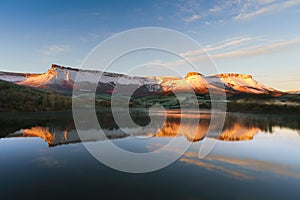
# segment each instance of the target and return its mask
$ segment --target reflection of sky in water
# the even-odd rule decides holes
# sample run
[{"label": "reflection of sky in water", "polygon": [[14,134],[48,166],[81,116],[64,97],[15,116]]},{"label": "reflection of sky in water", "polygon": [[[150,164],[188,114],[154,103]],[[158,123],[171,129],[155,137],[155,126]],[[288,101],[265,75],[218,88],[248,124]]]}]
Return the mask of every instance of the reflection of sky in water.
[{"label": "reflection of sky in water", "polygon": [[219,140],[212,153],[216,153],[220,155],[225,155],[237,157],[243,159],[247,158],[265,161],[269,161],[277,163],[284,163],[290,165],[297,166],[300,170],[300,160],[296,159],[300,154],[300,137],[297,131],[295,131],[288,129],[283,129],[275,128],[273,133],[269,133],[261,132],[255,136],[253,140],[248,141],[236,142],[228,142],[220,141]]},{"label": "reflection of sky in water", "polygon": [[197,151],[198,153],[201,143],[194,143],[191,148],[191,150],[184,155],[181,160],[186,163],[198,165],[216,171],[221,171],[228,174],[246,178],[258,178],[264,174],[265,176],[269,173],[300,179],[300,160],[298,158],[300,154],[300,137],[296,131],[285,129],[278,129],[276,128],[272,134],[260,132],[254,139],[255,140],[235,142],[230,142],[218,141],[212,152],[208,156],[201,160],[198,157]]}]

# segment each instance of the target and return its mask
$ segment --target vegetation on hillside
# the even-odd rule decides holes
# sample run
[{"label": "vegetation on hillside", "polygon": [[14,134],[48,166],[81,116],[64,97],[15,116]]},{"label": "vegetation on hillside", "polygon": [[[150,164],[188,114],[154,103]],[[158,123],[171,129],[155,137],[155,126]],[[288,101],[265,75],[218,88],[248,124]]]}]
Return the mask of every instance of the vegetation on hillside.
[{"label": "vegetation on hillside", "polygon": [[42,91],[29,87],[17,85],[12,83],[0,80],[0,111],[40,111],[63,110],[71,110],[71,97],[61,95],[54,93],[49,93]]}]

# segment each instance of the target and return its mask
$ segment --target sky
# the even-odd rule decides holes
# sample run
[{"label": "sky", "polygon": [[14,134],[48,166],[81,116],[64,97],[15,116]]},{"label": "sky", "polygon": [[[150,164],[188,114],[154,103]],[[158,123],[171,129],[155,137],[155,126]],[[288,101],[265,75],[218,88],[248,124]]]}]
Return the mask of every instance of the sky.
[{"label": "sky", "polygon": [[[200,0],[148,1],[144,0],[94,1],[64,0],[39,1],[29,0],[1,0],[0,5],[0,71],[27,72],[34,72],[41,73],[47,71],[53,63],[66,66],[79,67],[91,50],[103,41],[123,31],[136,28],[149,27],[160,27],[182,32],[202,45],[205,51],[201,48],[197,49],[184,49],[180,54],[197,65],[202,66],[207,51],[217,68],[217,73],[234,73],[251,74],[256,80],[280,90],[299,90],[300,80],[300,0],[214,0],[210,1]],[[157,71],[154,64],[160,65],[162,54],[158,58],[150,55],[148,59],[153,59],[151,67]],[[173,64],[183,73],[188,73],[187,68],[174,60]],[[123,73],[127,73],[128,68],[118,65],[112,71]],[[147,75],[157,75],[146,69],[141,71]],[[139,54],[127,57],[127,61],[138,56]],[[150,52],[145,51],[144,56]]]}]

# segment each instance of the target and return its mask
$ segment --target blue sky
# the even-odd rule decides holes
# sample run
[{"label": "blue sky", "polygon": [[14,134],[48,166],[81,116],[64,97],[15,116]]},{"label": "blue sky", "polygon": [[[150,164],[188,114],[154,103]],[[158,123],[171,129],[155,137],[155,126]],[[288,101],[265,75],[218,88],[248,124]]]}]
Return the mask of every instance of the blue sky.
[{"label": "blue sky", "polygon": [[[226,72],[252,74],[255,79],[275,88],[285,90],[300,89],[300,72],[299,68],[300,58],[300,0],[235,0],[213,1],[200,0],[156,1],[65,1],[25,1],[2,0],[0,4],[0,71],[45,72],[52,63],[75,67],[80,65],[83,60],[92,49],[102,41],[119,32],[134,28],[151,26],[167,28],[182,32],[186,34],[204,46],[215,62],[220,73]],[[181,53],[200,66],[203,55],[202,49],[193,49]],[[120,67],[113,70],[126,74],[126,70]]]}]

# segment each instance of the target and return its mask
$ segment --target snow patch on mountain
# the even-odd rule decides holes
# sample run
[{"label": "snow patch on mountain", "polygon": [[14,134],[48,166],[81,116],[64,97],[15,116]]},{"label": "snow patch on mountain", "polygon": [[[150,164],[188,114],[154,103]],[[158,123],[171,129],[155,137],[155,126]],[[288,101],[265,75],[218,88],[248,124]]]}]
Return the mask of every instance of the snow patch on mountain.
[{"label": "snow patch on mountain", "polygon": [[81,70],[64,67],[56,65],[52,65],[51,69],[50,69],[45,73],[38,76],[30,76],[26,79],[21,82],[20,85],[36,86],[36,87],[44,85],[58,84],[62,82],[96,82],[107,83],[111,83],[115,85],[119,84],[124,85],[134,84],[137,85],[142,85],[157,84],[159,81],[153,78],[151,79],[144,77],[138,77],[119,74],[96,71],[90,70]]},{"label": "snow patch on mountain", "polygon": [[213,85],[210,84],[202,74],[195,72],[189,72],[184,79],[170,80],[161,83],[161,84],[164,91],[183,92],[189,92],[194,91],[198,93],[208,93],[208,91],[213,91],[210,89],[218,90],[218,88]]},{"label": "snow patch on mountain", "polygon": [[26,79],[25,74],[21,73],[16,73],[4,72],[0,72],[0,80],[2,80],[10,82],[20,82],[25,80]]},{"label": "snow patch on mountain", "polygon": [[287,91],[286,93],[291,94],[300,94],[300,90],[295,90],[291,91]]},{"label": "snow patch on mountain", "polygon": [[241,74],[234,74],[230,73],[232,74],[221,74],[207,77],[207,79],[211,84],[216,85],[216,82],[220,82],[221,81],[224,85],[225,83],[226,88],[231,88],[236,91],[245,93],[260,94],[265,94],[274,92],[278,92],[276,90],[270,87],[268,87],[254,80],[252,76],[251,75]]}]

